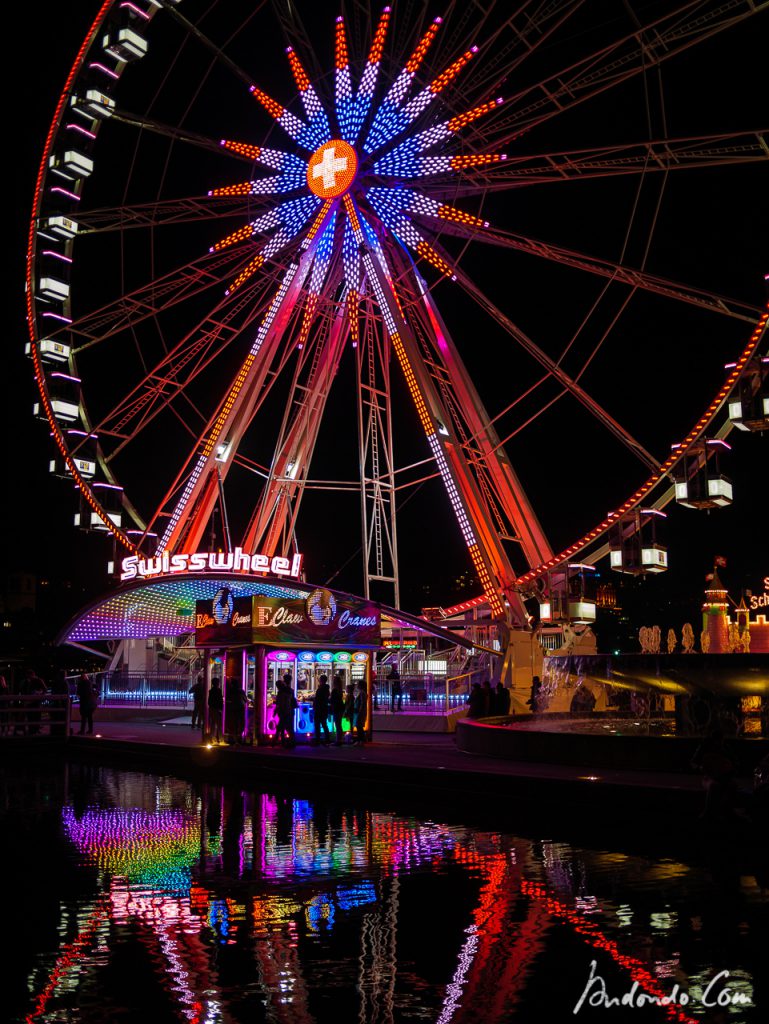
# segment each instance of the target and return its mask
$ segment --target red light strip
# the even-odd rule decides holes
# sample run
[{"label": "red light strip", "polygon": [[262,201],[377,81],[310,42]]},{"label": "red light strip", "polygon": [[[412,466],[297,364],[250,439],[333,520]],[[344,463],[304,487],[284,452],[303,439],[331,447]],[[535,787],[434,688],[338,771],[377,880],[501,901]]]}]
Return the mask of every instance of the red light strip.
[{"label": "red light strip", "polygon": [[233,185],[221,187],[211,190],[210,194],[212,197],[221,196],[247,195],[251,193],[252,184],[250,181],[240,183]]},{"label": "red light strip", "polygon": [[326,199],[313,224],[309,230],[304,242],[302,248],[307,248],[316,235],[332,205],[333,199]]},{"label": "red light strip", "polygon": [[452,132],[456,132],[478,118],[492,111],[502,102],[500,98],[480,105],[460,115],[458,115],[448,121],[447,126]]},{"label": "red light strip", "polygon": [[306,342],[314,317],[318,302],[318,295],[311,291],[307,296],[305,307],[303,313],[303,318],[297,345],[297,347],[302,348]]},{"label": "red light strip", "polygon": [[488,227],[488,222],[467,213],[449,205],[445,204],[441,204],[438,208],[437,214],[439,218],[464,225],[476,227]]},{"label": "red light strip", "polygon": [[357,291],[350,289],[347,295],[346,306],[351,338],[353,345],[357,345],[359,340],[358,305],[359,307],[360,296]]},{"label": "red light strip", "polygon": [[447,276],[452,277],[454,272],[449,265],[424,239],[416,245],[416,252],[442,273]]},{"label": "red light strip", "polygon": [[467,51],[442,72],[439,76],[430,83],[429,89],[433,94],[437,94],[450,84],[453,79],[457,76],[462,69],[472,58],[477,51],[477,47],[473,47],[472,49]]},{"label": "red light strip", "polygon": [[261,149],[259,146],[227,140],[221,140],[221,146],[239,155],[250,158],[254,161],[258,159],[261,153]]},{"label": "red light strip", "polygon": [[515,580],[516,585],[526,584],[541,576],[554,566],[574,555],[603,533],[615,522],[617,517],[629,511],[641,502],[644,498],[694,444],[717,411],[732,389],[745,365],[753,356],[769,320],[769,313],[765,313],[761,317],[749,342],[720,390],[705,412],[682,442],[675,446],[674,452],[644,484],[621,506],[604,519],[599,525],[572,545],[550,559]]},{"label": "red light strip", "polygon": [[243,284],[264,264],[264,258],[260,253],[250,261],[246,266],[236,277],[228,288],[226,294],[229,295]]},{"label": "red light strip", "polygon": [[266,94],[262,90],[255,86],[251,86],[250,91],[254,97],[275,120],[279,120],[283,115],[285,108]]},{"label": "red light strip", "polygon": [[385,7],[382,12],[372,43],[368,59],[368,64],[377,64],[381,61],[390,15],[390,7]]},{"label": "red light strip", "polygon": [[343,197],[343,202],[345,209],[353,230],[359,236],[361,232],[361,227],[357,212],[350,196],[347,192]]},{"label": "red light strip", "polygon": [[501,162],[506,160],[506,154],[469,154],[465,155],[458,155],[451,158],[450,166],[454,170],[462,170],[491,164]]},{"label": "red light strip", "polygon": [[347,48],[344,21],[340,15],[336,22],[335,49],[335,67],[341,71],[348,67],[349,63],[349,56]]},{"label": "red light strip", "polygon": [[440,26],[441,22],[441,18],[436,18],[418,44],[405,66],[407,72],[412,75],[415,74],[422,62]]},{"label": "red light strip", "polygon": [[216,243],[214,245],[210,251],[219,251],[227,247],[252,237],[253,230],[250,224],[240,228],[228,236]]},{"label": "red light strip", "polygon": [[[90,487],[81,474],[74,459],[70,455],[61,430],[55,417],[44,384],[45,376],[38,352],[35,334],[33,263],[37,218],[32,216],[28,238],[26,288],[27,321],[31,344],[31,353],[42,404],[55,442],[83,497],[107,528],[125,548],[134,553],[138,553],[138,549],[112,521],[94,497]],[[37,177],[33,201],[33,210],[36,214],[39,209],[44,179],[47,168],[55,131],[79,67],[101,24],[112,5],[111,0],[105,0],[94,20],[74,61],[60,96],[45,142]]]},{"label": "red light strip", "polygon": [[289,62],[297,87],[300,92],[304,92],[310,87],[310,80],[293,47],[288,47],[286,51]]},{"label": "red light strip", "polygon": [[406,381],[408,389],[412,397],[421,423],[426,434],[433,434],[435,430],[425,402],[408,359],[399,333],[389,335]]}]

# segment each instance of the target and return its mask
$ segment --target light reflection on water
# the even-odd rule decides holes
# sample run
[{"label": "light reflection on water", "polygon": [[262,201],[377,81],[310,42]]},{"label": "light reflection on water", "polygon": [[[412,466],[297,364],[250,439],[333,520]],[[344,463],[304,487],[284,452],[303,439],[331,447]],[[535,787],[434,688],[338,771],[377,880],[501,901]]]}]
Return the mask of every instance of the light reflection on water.
[{"label": "light reflection on water", "polygon": [[[706,870],[677,862],[592,850],[329,803],[112,770],[73,769],[61,795],[57,847],[48,853],[68,864],[72,875],[58,904],[55,943],[43,929],[30,931],[27,1022],[138,1020],[143,1022],[308,1021],[372,1022],[431,1021],[437,1024],[571,1019],[593,960],[609,991],[621,995],[637,983],[639,993],[667,996],[676,984],[691,995],[691,1005],[623,1010],[583,1007],[577,1020],[750,1021],[761,980],[756,969],[763,950],[757,930],[768,902],[752,880],[733,877],[716,885]],[[727,1006],[722,1018],[703,1008],[701,995],[714,975],[728,969],[730,987],[752,1001],[747,1006]]]}]

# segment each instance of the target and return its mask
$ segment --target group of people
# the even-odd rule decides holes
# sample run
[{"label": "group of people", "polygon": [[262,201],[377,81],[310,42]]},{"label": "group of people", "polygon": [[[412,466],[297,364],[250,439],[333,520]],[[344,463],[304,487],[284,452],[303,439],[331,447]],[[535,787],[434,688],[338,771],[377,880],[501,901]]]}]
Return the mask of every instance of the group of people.
[{"label": "group of people", "polygon": [[[349,744],[363,744],[366,738],[367,702],[367,689],[364,681],[345,686],[341,674],[337,674],[330,685],[327,675],[321,675],[313,699],[314,727],[314,742],[319,745],[342,745],[346,739]],[[203,678],[199,676],[189,691],[193,699],[191,727],[198,730],[204,728],[206,704],[208,711],[210,742],[222,743],[223,725],[229,739],[236,743],[241,741],[246,727],[247,697],[237,680],[225,680],[223,692],[221,680],[212,678],[207,700]],[[295,712],[298,707],[291,674],[287,673],[277,681],[274,702],[277,722],[274,743],[286,747],[296,746]],[[349,726],[345,732],[345,721]]]},{"label": "group of people", "polygon": [[[43,708],[46,705],[50,736],[65,735],[67,716],[67,702],[71,696],[70,688],[64,670],[56,671],[49,686],[33,669],[28,669],[22,679],[18,680],[14,686],[10,686],[4,676],[0,677],[0,734],[38,735],[42,732]],[[89,676],[82,673],[78,679],[76,689],[80,718],[80,734],[93,733],[93,714],[98,705],[98,692]]]},{"label": "group of people", "polygon": [[[340,747],[345,740],[344,721],[349,723],[348,739],[350,744],[362,744],[366,741],[367,697],[367,690],[364,680],[359,681],[357,685],[351,683],[344,687],[344,682],[340,673],[334,676],[330,687],[326,674],[319,676],[319,684],[313,699],[315,743],[329,745],[333,742]],[[329,719],[333,722],[335,740],[332,735],[329,725]],[[290,676],[285,676],[288,681],[290,687]]]},{"label": "group of people", "polygon": [[500,681],[494,689],[488,679],[482,684],[474,683],[467,698],[468,710],[468,717],[473,719],[495,716],[504,716],[509,714],[511,705],[510,692]]},{"label": "group of people", "polygon": [[201,675],[188,691],[193,698],[193,706],[191,724],[191,729],[203,729],[205,725],[205,714],[206,702],[208,708],[210,737],[212,742],[221,743],[223,734],[223,718],[227,736],[236,744],[240,743],[246,730],[248,699],[238,679],[224,680],[224,691],[222,681],[213,677],[206,701],[205,684]]}]

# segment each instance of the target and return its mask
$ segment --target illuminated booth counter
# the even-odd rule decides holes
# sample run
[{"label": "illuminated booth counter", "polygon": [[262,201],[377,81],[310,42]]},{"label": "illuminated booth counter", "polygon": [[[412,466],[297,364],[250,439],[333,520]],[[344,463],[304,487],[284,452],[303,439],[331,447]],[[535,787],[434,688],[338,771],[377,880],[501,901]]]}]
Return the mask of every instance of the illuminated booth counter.
[{"label": "illuminated booth counter", "polygon": [[[343,687],[365,681],[367,689],[367,731],[372,724],[373,681],[377,652],[383,650],[382,630],[405,629],[470,649],[470,642],[423,618],[353,595],[307,584],[292,577],[299,572],[299,565],[282,558],[267,566],[265,572],[254,572],[245,555],[241,572],[236,555],[209,555],[203,571],[198,571],[203,554],[142,560],[132,577],[82,610],[60,633],[57,642],[79,646],[118,641],[170,639],[202,658],[206,695],[215,679],[224,680],[225,710],[222,735],[243,735],[247,741],[269,742],[277,730],[275,699],[278,680],[288,674],[297,703],[294,724],[297,741],[308,740],[314,733],[312,699],[322,674],[342,677]],[[247,714],[243,722],[243,692],[247,697]],[[128,568],[137,568],[135,557]]]}]

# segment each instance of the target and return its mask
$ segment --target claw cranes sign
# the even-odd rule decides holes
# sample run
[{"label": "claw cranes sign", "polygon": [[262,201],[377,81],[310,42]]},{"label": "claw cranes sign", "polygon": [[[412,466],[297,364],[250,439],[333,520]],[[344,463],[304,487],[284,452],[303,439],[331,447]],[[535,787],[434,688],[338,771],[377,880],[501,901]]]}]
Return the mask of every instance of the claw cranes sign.
[{"label": "claw cranes sign", "polygon": [[[587,548],[590,560],[615,516],[664,500],[666,475],[707,430],[764,338],[766,319],[756,307],[589,255],[497,229],[481,215],[485,195],[614,175],[752,161],[766,158],[766,149],[749,134],[671,139],[652,153],[647,142],[524,155],[519,141],[542,124],[645,73],[760,12],[759,5],[681,2],[633,20],[594,53],[575,55],[531,87],[518,66],[538,50],[591,44],[589,3],[542,4],[524,16],[492,3],[474,26],[470,9],[451,26],[407,22],[414,5],[376,12],[367,26],[366,5],[350,5],[352,21],[327,22],[328,59],[319,35],[316,55],[300,19],[313,5],[275,5],[275,14],[291,43],[285,55],[296,89],[281,95],[266,81],[256,82],[255,27],[247,18],[232,35],[220,5],[166,4],[105,0],[74,61],[44,145],[30,227],[26,293],[38,406],[59,451],[51,469],[77,487],[79,525],[110,532],[128,551],[127,574],[183,571],[219,540],[208,541],[218,506],[224,549],[275,567],[294,565],[306,493],[327,486],[351,490],[350,480],[313,480],[308,472],[343,357],[355,366],[359,486],[365,599],[376,586],[399,607],[396,511],[405,470],[424,464],[442,486],[485,602],[495,617],[526,623],[521,593]],[[448,235],[463,245],[474,238],[631,288],[634,297],[646,294],[737,321],[750,336],[720,392],[670,458],[661,464],[584,389],[583,369],[570,378],[560,352],[549,355],[502,313],[453,256]],[[454,280],[565,396],[575,400],[653,473],[646,483],[585,537],[554,554],[527,495],[437,306],[434,284]],[[411,404],[420,452],[406,467],[395,464],[392,416],[396,386]],[[129,266],[96,300],[83,293],[89,265],[100,275]],[[225,539],[225,489],[239,496],[235,537]],[[148,482],[147,465],[170,467],[156,492]],[[180,56],[171,66],[160,58],[174,32]],[[556,401],[542,402],[526,425]],[[475,322],[467,321],[471,342],[479,336]],[[165,103],[181,105],[167,117]]]}]

